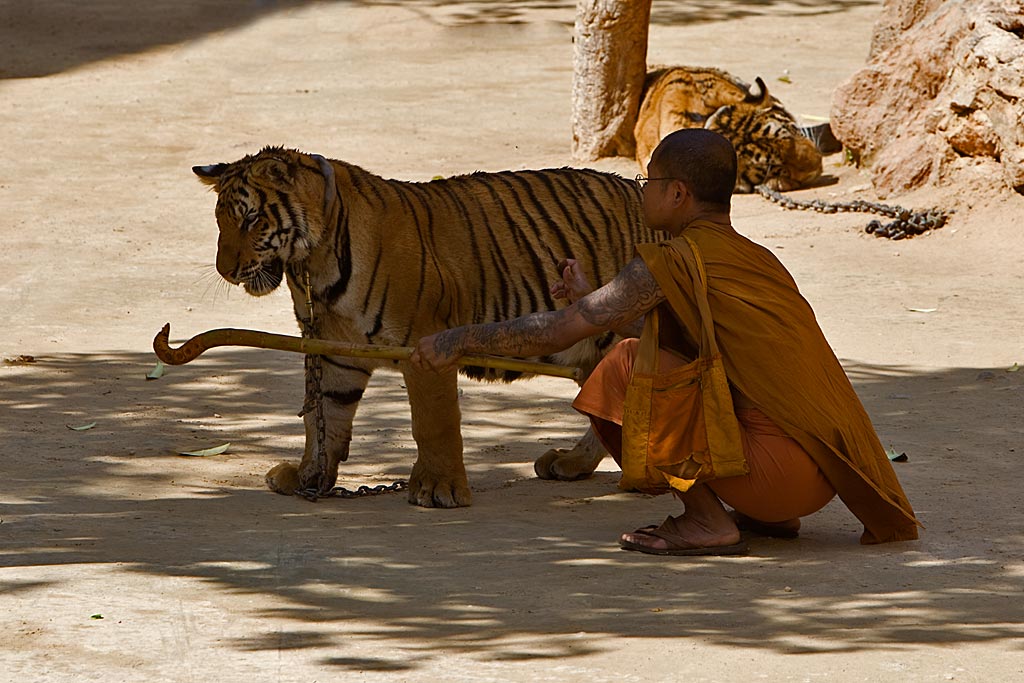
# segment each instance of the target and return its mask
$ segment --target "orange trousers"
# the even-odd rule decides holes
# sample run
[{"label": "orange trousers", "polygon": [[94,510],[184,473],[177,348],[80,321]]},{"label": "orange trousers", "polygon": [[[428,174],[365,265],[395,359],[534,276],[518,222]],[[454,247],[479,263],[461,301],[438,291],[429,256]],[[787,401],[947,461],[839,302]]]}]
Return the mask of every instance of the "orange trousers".
[{"label": "orange trousers", "polygon": [[[823,508],[837,493],[809,455],[797,442],[788,436],[758,408],[749,403],[741,396],[737,396],[735,403],[745,453],[750,471],[745,475],[711,480],[706,483],[722,501],[739,512],[756,520],[771,523],[782,522],[811,514]],[[621,438],[622,408],[638,346],[638,339],[628,339],[619,343],[602,361],[584,384],[573,404],[574,408],[590,418],[595,432],[609,452],[621,467]],[[658,368],[671,369],[687,362],[672,352],[661,350]]]}]

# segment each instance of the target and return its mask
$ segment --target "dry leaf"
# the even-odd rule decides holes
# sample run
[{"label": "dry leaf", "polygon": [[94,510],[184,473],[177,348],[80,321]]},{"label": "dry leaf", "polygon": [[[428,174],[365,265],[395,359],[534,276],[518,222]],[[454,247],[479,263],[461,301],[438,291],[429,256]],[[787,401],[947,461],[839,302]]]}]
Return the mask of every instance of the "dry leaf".
[{"label": "dry leaf", "polygon": [[190,456],[203,457],[217,455],[221,454],[227,451],[231,443],[226,443],[219,446],[201,450],[183,452],[179,452],[179,455],[186,456]]},{"label": "dry leaf", "polygon": [[162,361],[158,360],[156,365],[146,376],[146,380],[154,380],[158,379],[163,376],[165,371],[165,367]]}]

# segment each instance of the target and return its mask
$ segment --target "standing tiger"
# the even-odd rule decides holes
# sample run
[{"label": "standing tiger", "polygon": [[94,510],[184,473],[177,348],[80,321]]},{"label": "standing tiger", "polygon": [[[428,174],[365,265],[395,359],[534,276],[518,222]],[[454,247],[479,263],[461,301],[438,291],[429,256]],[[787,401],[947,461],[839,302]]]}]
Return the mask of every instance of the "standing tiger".
[{"label": "standing tiger", "polygon": [[[220,276],[255,296],[265,295],[287,280],[300,328],[311,331],[304,281],[310,280],[317,336],[354,343],[408,346],[423,336],[461,325],[509,319],[556,306],[547,288],[562,257],[577,258],[591,282],[606,283],[631,259],[635,243],[653,241],[655,234],[643,225],[640,194],[632,181],[593,170],[562,169],[472,174],[420,183],[384,179],[351,164],[281,148],[269,147],[235,162],[193,167],[193,171],[216,191],[219,234],[216,264]],[[407,388],[418,454],[409,481],[409,502],[427,507],[469,506],[471,499],[463,458],[456,376],[418,372],[405,362],[401,368]],[[321,386],[326,427],[326,471],[316,471],[314,452],[318,431],[311,410],[304,417],[306,447],[299,467],[285,462],[267,472],[268,487],[285,495],[311,486],[325,492],[335,485],[339,463],[348,458],[354,414],[373,371],[391,361],[324,356]],[[567,478],[591,471],[604,452],[590,431],[571,452],[549,451],[534,466],[542,477]],[[587,375],[614,341],[610,334],[588,339],[565,351],[540,360],[581,367]],[[475,378],[513,380],[517,373],[477,369],[465,373]]]},{"label": "standing tiger", "polygon": [[737,153],[738,166],[736,191],[748,193],[761,183],[776,191],[785,191],[807,186],[822,175],[822,153],[797,125],[794,117],[784,108],[779,100],[769,95],[767,88],[760,78],[756,79],[757,90],[720,69],[693,67],[660,67],[649,71],[646,77],[637,121],[634,130],[637,162],[645,174],[651,154],[662,138],[677,129],[702,127],[720,133],[731,141]]}]

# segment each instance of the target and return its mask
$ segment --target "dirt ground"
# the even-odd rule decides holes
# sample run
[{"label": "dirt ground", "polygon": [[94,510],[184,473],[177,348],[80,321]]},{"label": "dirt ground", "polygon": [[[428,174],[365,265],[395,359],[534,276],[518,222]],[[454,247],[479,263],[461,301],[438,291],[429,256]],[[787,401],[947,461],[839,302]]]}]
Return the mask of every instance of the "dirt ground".
[{"label": "dirt ground", "polygon": [[[462,409],[474,506],[455,510],[416,509],[400,495],[312,503],[267,492],[262,473],[301,450],[301,358],[256,350],[217,350],[150,382],[152,336],[169,320],[175,339],[225,325],[295,333],[285,291],[257,301],[219,281],[212,266],[215,246],[214,198],[191,176],[191,165],[234,160],[267,144],[280,144],[356,163],[385,176],[416,180],[472,171],[569,165],[572,1],[271,3],[195,0],[155,3],[0,0],[0,237],[0,434],[0,679],[14,681],[723,681],[1024,681],[1024,518],[1017,481],[1024,442],[1024,349],[1024,279],[1020,268],[1024,198],[998,190],[998,178],[980,171],[951,186],[895,198],[907,206],[956,208],[948,227],[910,241],[892,242],[864,234],[867,216],[786,212],[755,196],[735,199],[736,228],[774,250],[797,278],[887,445],[909,456],[895,467],[926,529],[918,542],[863,548],[858,521],[838,501],[807,519],[799,541],[753,540],[749,557],[660,559],[618,550],[617,535],[677,511],[669,499],[619,493],[615,465],[608,461],[586,482],[547,482],[533,477],[532,460],[549,447],[572,445],[584,426],[568,406],[575,387],[565,380],[539,379],[508,387],[463,383]],[[721,67],[749,81],[759,74],[790,109],[812,123],[828,115],[831,89],[863,64],[879,3],[872,0],[765,2],[656,0],[648,61]],[[351,459],[340,475],[345,485],[386,483],[407,475],[415,454],[400,376],[380,372],[361,405]],[[873,198],[867,177],[834,155],[825,160],[834,185],[796,193],[799,198]],[[175,454],[230,442],[229,452],[204,459]],[[592,165],[632,176],[632,162],[615,158]]]}]

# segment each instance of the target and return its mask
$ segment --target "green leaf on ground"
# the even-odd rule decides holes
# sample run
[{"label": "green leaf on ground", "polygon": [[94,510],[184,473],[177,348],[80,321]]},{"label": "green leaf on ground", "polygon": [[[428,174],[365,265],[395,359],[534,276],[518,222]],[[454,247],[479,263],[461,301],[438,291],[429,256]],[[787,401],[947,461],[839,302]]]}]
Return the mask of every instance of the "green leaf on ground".
[{"label": "green leaf on ground", "polygon": [[90,429],[96,426],[97,422],[94,421],[80,426],[64,425],[69,429],[75,431],[85,431]]},{"label": "green leaf on ground", "polygon": [[165,370],[165,366],[162,362],[158,360],[156,365],[146,376],[146,380],[155,380],[161,378],[164,374]]},{"label": "green leaf on ground", "polygon": [[90,616],[90,619],[95,620],[100,620],[104,618],[101,614],[94,614]]},{"label": "green leaf on ground", "polygon": [[888,459],[893,462],[904,462],[908,461],[908,455],[904,452],[897,453],[894,449],[890,447],[886,452]]},{"label": "green leaf on ground", "polygon": [[227,451],[231,444],[230,443],[226,443],[219,446],[195,451],[179,452],[179,455],[186,456],[204,457],[222,454]]}]

